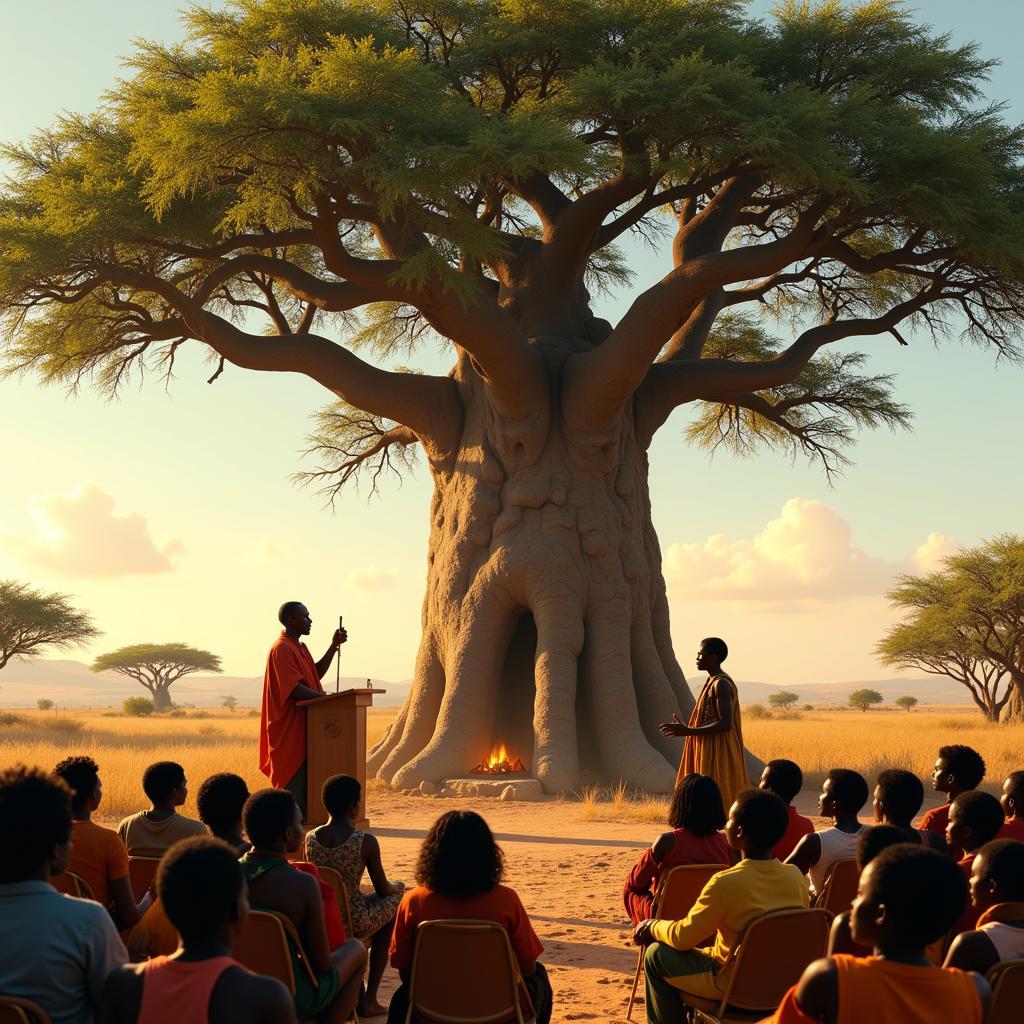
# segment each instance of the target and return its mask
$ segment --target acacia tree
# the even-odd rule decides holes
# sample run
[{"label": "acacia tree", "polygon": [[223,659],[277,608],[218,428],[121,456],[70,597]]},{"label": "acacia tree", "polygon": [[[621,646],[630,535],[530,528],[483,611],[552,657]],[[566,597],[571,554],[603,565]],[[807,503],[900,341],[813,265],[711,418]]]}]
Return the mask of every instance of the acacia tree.
[{"label": "acacia tree", "polygon": [[975,704],[990,721],[998,722],[1006,709],[1006,717],[1020,721],[1024,707],[1024,538],[1004,534],[988,542],[946,558],[941,569],[921,576],[901,576],[888,600],[909,614],[883,637],[876,650],[885,664],[902,668],[911,668],[955,679],[967,688]]},{"label": "acacia tree", "polygon": [[180,643],[142,644],[126,646],[99,656],[90,668],[94,672],[110,671],[133,678],[150,692],[155,712],[171,708],[170,686],[184,676],[198,672],[222,673],[221,659],[210,652]]},{"label": "acacia tree", "polygon": [[911,695],[903,695],[896,698],[894,702],[897,706],[905,708],[908,713],[919,703],[919,699]]},{"label": "acacia tree", "polygon": [[89,614],[74,607],[67,596],[57,593],[48,593],[14,580],[0,580],[0,669],[4,668],[10,660],[16,657],[27,659],[40,656],[48,650],[68,651],[87,643],[100,635]]},{"label": "acacia tree", "polygon": [[[694,703],[673,652],[659,546],[651,521],[647,447],[675,409],[691,407],[690,442],[747,451],[764,444],[815,457],[833,474],[858,428],[908,422],[888,376],[867,373],[864,354],[836,346],[849,339],[895,337],[910,323],[940,334],[954,325],[1009,359],[1022,315],[1021,133],[978,102],[988,62],[917,25],[897,2],[785,4],[771,21],[750,21],[740,0],[454,0],[422,6],[397,0],[245,0],[218,12],[192,8],[186,45],[141,44],[130,72],[95,117],[70,117],[6,153],[16,169],[0,210],[0,305],[9,331],[9,366],[75,385],[89,376],[110,392],[148,365],[171,373],[180,346],[197,341],[213,356],[211,383],[228,367],[307,374],[338,399],[321,414],[314,447],[327,454],[319,477],[331,489],[367,470],[373,479],[422,450],[434,481],[423,628],[409,701],[369,759],[369,769],[401,788],[466,772],[496,740],[507,743],[551,792],[578,786],[581,770],[652,790],[671,790],[680,744],[656,730],[673,709],[685,718]],[[620,245],[630,234],[666,246],[665,274],[643,285],[616,325],[594,314],[592,293],[633,280]],[[430,338],[451,350],[449,374],[411,373],[398,364]]]},{"label": "acacia tree", "polygon": [[776,707],[787,710],[799,701],[800,697],[797,692],[781,690],[771,694],[768,699],[769,703],[772,707]]},{"label": "acacia tree", "polygon": [[849,705],[865,712],[870,709],[872,705],[884,702],[884,696],[876,690],[869,688],[863,688],[855,691],[849,695],[848,700]]}]

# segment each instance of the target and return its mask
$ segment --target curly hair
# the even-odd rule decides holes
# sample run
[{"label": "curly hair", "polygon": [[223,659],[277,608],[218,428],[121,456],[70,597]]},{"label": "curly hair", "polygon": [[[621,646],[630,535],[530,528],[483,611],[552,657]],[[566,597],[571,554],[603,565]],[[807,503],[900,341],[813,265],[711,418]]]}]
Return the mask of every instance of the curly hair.
[{"label": "curly hair", "polygon": [[909,823],[919,811],[924,799],[924,788],[919,778],[911,772],[901,769],[885,769],[878,775],[876,784],[880,801],[891,820],[901,823]]},{"label": "curly hair", "polygon": [[214,774],[202,782],[197,795],[197,808],[200,820],[216,835],[233,828],[241,822],[243,808],[250,795],[247,785],[241,777],[233,773],[225,772]]},{"label": "curly hair", "polygon": [[9,838],[0,844],[0,883],[23,881],[35,873],[57,845],[67,842],[72,828],[71,807],[72,790],[63,780],[48,774],[42,769],[17,765],[0,772],[0,834]]},{"label": "curly hair", "polygon": [[697,773],[691,773],[680,780],[673,793],[668,816],[668,824],[674,829],[684,828],[699,837],[707,837],[722,829],[727,821],[720,789],[713,778]]},{"label": "curly hair", "polygon": [[986,768],[985,762],[979,753],[969,746],[958,744],[944,746],[939,748],[938,757],[945,762],[947,774],[952,775],[963,788],[968,790],[976,788],[985,776]]},{"label": "curly hair", "polygon": [[95,760],[85,754],[68,757],[59,762],[54,770],[54,774],[64,780],[72,791],[72,810],[75,815],[81,813],[95,792],[99,781],[99,767]]},{"label": "curly hair", "polygon": [[450,811],[437,819],[426,836],[421,847],[415,873],[417,882],[434,892],[454,898],[465,899],[493,890],[504,878],[504,856],[485,820],[473,811]]},{"label": "curly hair", "polygon": [[186,777],[184,768],[178,763],[171,761],[159,761],[150,765],[145,769],[142,780],[143,791],[154,804],[162,803],[170,799],[171,795],[185,782]]},{"label": "curly hair", "polygon": [[243,870],[235,852],[220,839],[198,836],[179,841],[163,855],[156,877],[156,889],[168,917],[186,943],[212,938],[234,912],[244,885]]}]

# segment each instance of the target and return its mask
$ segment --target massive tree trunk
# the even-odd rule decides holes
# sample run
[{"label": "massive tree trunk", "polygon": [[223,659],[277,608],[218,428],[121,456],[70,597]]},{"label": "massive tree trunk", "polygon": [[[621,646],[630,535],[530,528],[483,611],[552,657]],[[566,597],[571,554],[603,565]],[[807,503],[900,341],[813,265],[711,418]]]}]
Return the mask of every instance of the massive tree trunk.
[{"label": "massive tree trunk", "polygon": [[654,792],[671,791],[682,741],[660,736],[656,726],[676,712],[685,720],[694,702],[673,653],[659,545],[651,520],[643,410],[630,402],[612,430],[576,432],[561,414],[559,380],[565,360],[590,342],[549,336],[531,339],[550,377],[551,406],[524,420],[509,422],[498,415],[479,376],[463,361],[455,372],[465,416],[457,448],[446,461],[431,464],[434,481],[423,630],[411,694],[394,725],[369,756],[368,768],[398,788],[464,775],[501,741],[550,792],[568,791],[589,780],[621,781]]}]

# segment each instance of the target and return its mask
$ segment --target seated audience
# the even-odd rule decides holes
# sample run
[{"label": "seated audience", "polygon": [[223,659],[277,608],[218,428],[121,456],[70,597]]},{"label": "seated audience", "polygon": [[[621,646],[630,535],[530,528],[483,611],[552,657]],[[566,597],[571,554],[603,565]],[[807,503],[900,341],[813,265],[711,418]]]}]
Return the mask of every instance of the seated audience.
[{"label": "seated audience", "polygon": [[483,818],[471,811],[451,811],[439,817],[421,845],[416,871],[417,886],[405,893],[396,915],[390,951],[392,965],[399,973],[402,984],[392,997],[388,1017],[389,1024],[404,1024],[408,1009],[408,990],[417,928],[421,922],[447,918],[477,919],[498,922],[507,932],[533,1005],[537,1024],[549,1024],[553,996],[545,967],[536,959],[544,951],[516,891],[501,884],[504,871],[504,855]]},{"label": "seated audience", "polygon": [[808,818],[798,813],[791,804],[802,788],[803,777],[801,769],[795,762],[785,759],[775,759],[766,764],[759,783],[759,789],[775,794],[787,805],[788,821],[785,833],[772,850],[772,855],[781,860],[786,860],[793,851],[801,838],[814,832],[813,822]]},{"label": "seated audience", "polygon": [[720,791],[715,781],[708,776],[692,773],[677,782],[669,809],[668,822],[672,830],[661,835],[649,849],[645,851],[628,876],[623,893],[625,908],[633,924],[651,917],[653,897],[661,877],[668,869],[683,864],[731,864],[733,857],[727,840],[722,832],[726,819]]},{"label": "seated audience", "polygon": [[357,938],[347,939],[332,953],[325,921],[323,899],[317,878],[298,870],[286,857],[301,849],[304,836],[301,812],[292,794],[288,790],[265,789],[251,795],[242,811],[245,830],[254,847],[240,859],[249,885],[249,901],[252,909],[281,912],[293,922],[318,983],[315,988],[298,958],[298,950],[292,950],[296,985],[295,1008],[299,1020],[317,1018],[338,1024],[346,1020],[356,1007],[367,957],[366,948]]},{"label": "seated audience", "polygon": [[859,944],[874,948],[873,957],[834,955],[809,964],[798,984],[788,992],[773,1019],[777,1024],[867,1024],[981,1024],[990,989],[982,976],[933,965],[924,949],[946,933],[967,903],[967,883],[950,859],[932,850],[902,843],[883,851],[865,868],[851,914],[853,937]]},{"label": "seated audience", "polygon": [[[379,843],[376,838],[355,828],[361,810],[361,787],[358,779],[345,775],[336,775],[323,782],[322,801],[329,814],[329,822],[306,834],[306,857],[312,864],[337,870],[347,893],[352,928],[358,939],[372,937],[369,970],[359,1014],[371,1017],[384,1014],[386,1010],[378,1001],[378,990],[387,962],[394,917],[404,891],[404,884],[389,882],[383,868]],[[370,895],[363,894],[359,886],[364,872],[368,872],[375,891]]]},{"label": "seated audience", "polygon": [[[889,825],[878,825],[865,828],[857,841],[856,858],[858,871],[861,875],[866,867],[883,849],[906,842],[906,837],[900,830]],[[868,956],[872,952],[870,947],[860,946],[853,940],[850,927],[850,911],[843,911],[835,916],[831,925],[828,954],[845,953],[858,956]]]},{"label": "seated audience", "polygon": [[[644,920],[635,929],[634,942],[648,947],[644,956],[648,1019],[653,1024],[684,1021],[685,1008],[679,993],[721,999],[728,982],[728,971],[722,970],[746,925],[755,917],[776,910],[808,906],[808,883],[797,867],[779,862],[772,851],[786,830],[789,818],[786,806],[775,794],[757,790],[741,791],[730,810],[725,830],[730,846],[741,856],[740,862],[710,879],[688,915],[682,920]],[[715,939],[711,949],[695,948],[697,943],[714,933]]]},{"label": "seated audience", "polygon": [[30,1000],[41,1006],[54,1024],[90,1024],[97,1009],[107,974],[127,961],[127,954],[109,914],[95,902],[61,895],[48,882],[66,869],[72,833],[71,790],[63,781],[46,774],[43,770],[19,765],[0,772],[0,919],[0,993]]},{"label": "seated audience", "polygon": [[[957,862],[966,879],[970,881],[975,855],[979,849],[997,837],[1004,822],[1002,808],[998,799],[988,793],[972,790],[959,794],[950,805],[947,829],[947,840],[950,848],[964,850],[966,855]],[[978,912],[969,902],[955,928],[957,933],[973,929],[977,923]]]},{"label": "seated audience", "polygon": [[243,835],[242,818],[243,807],[250,795],[245,781],[237,774],[225,772],[212,775],[201,784],[197,797],[197,810],[200,820],[209,830],[211,834],[225,842],[234,849],[239,856],[251,849],[251,845]]},{"label": "seated audience", "polygon": [[232,848],[217,839],[194,837],[177,843],[160,864],[156,884],[159,900],[181,938],[181,945],[173,955],[156,957],[141,964],[123,966],[109,975],[103,995],[103,1010],[98,1024],[208,1024],[292,1024],[295,1018],[291,995],[278,979],[254,975],[230,956],[233,940],[240,934],[248,914],[247,890],[243,871]]},{"label": "seated audience", "polygon": [[821,815],[834,821],[833,826],[803,837],[787,859],[787,863],[793,864],[809,876],[811,894],[816,897],[822,890],[833,865],[838,861],[855,858],[859,838],[866,827],[858,820],[858,814],[867,801],[869,792],[866,780],[856,771],[844,769],[832,769],[825,780],[819,797],[819,810]]},{"label": "seated audience", "polygon": [[97,763],[89,756],[72,756],[61,761],[55,768],[55,774],[63,779],[72,791],[72,848],[66,869],[82,877],[91,888],[95,900],[108,908],[119,928],[126,929],[136,925],[152,902],[152,896],[147,892],[139,903],[135,901],[129,877],[128,856],[124,843],[116,832],[97,825],[91,821],[91,816],[99,806],[102,798],[102,787]]},{"label": "seated audience", "polygon": [[912,821],[919,811],[924,798],[924,790],[921,781],[911,772],[899,769],[886,769],[879,774],[874,795],[873,807],[876,823],[888,824],[900,830],[904,835],[904,842],[927,846],[947,855],[949,851],[944,835],[928,830],[919,830],[913,827]]},{"label": "seated audience", "polygon": [[1000,799],[1006,819],[1000,833],[1000,838],[1013,839],[1024,842],[1024,771],[1017,771],[1010,774],[1004,782]]},{"label": "seated audience", "polygon": [[976,930],[963,932],[953,941],[946,958],[945,966],[975,971],[984,974],[998,962],[1012,960],[1024,960],[1024,843],[1008,839],[998,839],[983,846],[975,856],[969,883],[971,903],[978,916]]},{"label": "seated audience", "polygon": [[188,793],[186,775],[182,766],[172,761],[161,761],[148,766],[143,775],[142,784],[145,794],[151,802],[151,808],[125,818],[119,823],[118,832],[130,857],[160,858],[167,849],[181,839],[207,834],[202,822],[178,814],[177,808],[184,805]]},{"label": "seated audience", "polygon": [[[986,768],[984,760],[974,749],[964,745],[956,744],[940,747],[932,774],[933,790],[946,795],[946,801],[941,805],[926,812],[921,819],[920,828],[946,838],[951,803],[961,794],[976,789],[984,777]],[[951,855],[959,861],[964,855],[962,849],[951,849]]]}]

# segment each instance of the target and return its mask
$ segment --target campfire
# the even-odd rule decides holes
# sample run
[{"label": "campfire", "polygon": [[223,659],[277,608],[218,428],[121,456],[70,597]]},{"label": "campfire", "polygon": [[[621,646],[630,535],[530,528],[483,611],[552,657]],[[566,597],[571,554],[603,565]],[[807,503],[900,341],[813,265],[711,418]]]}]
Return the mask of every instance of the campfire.
[{"label": "campfire", "polygon": [[525,768],[521,759],[517,757],[509,757],[503,743],[492,750],[489,756],[481,761],[470,771],[474,774],[480,774],[497,775],[519,773],[525,772]]}]

